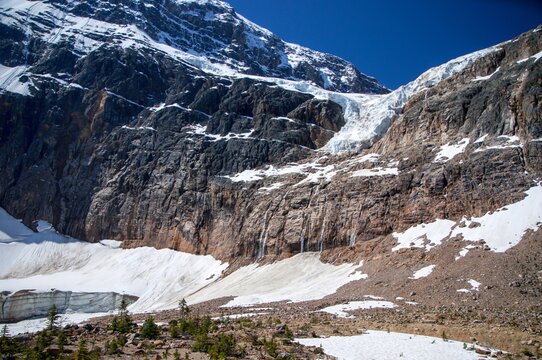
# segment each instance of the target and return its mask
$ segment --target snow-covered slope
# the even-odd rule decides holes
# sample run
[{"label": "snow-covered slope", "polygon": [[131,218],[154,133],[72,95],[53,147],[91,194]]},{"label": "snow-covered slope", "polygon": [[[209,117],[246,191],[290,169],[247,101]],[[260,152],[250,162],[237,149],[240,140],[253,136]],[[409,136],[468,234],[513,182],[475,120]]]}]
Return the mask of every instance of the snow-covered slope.
[{"label": "snow-covered slope", "polygon": [[322,263],[319,259],[319,253],[303,253],[282,261],[267,265],[260,266],[253,264],[242,268],[196,293],[188,298],[189,302],[196,303],[210,299],[232,296],[236,297],[226,305],[227,307],[246,306],[281,301],[299,302],[320,299],[335,292],[338,288],[352,281],[363,279],[368,276],[356,270],[362,264],[345,264],[338,266]]},{"label": "snow-covered slope", "polygon": [[[393,233],[399,244],[392,249],[396,251],[405,248],[424,248],[428,252],[434,247],[439,245],[445,240],[460,236],[466,241],[474,242],[483,241],[487,244],[489,250],[502,253],[515,246],[519,243],[527,231],[536,231],[542,223],[542,184],[537,184],[526,191],[524,199],[491,212],[479,217],[464,218],[457,222],[444,219],[438,219],[428,224],[420,224],[412,227],[401,233]],[[466,247],[461,251],[463,257],[470,247]]]},{"label": "snow-covered slope", "polygon": [[[439,83],[462,71],[477,60],[499,49],[500,44],[492,47],[459,57],[439,66],[430,69],[422,74],[415,80],[385,95],[343,95],[349,106],[344,106],[347,123],[328,143],[324,149],[333,153],[354,150],[365,142],[369,142],[376,137],[384,134],[390,126],[394,116],[398,115],[409,99],[414,95],[434,86]],[[345,102],[338,102],[342,105]]]},{"label": "snow-covered slope", "polygon": [[303,301],[319,299],[334,293],[338,288],[352,281],[368,277],[357,270],[362,264],[344,264],[337,266],[320,262],[318,253],[306,253],[268,265],[253,264],[239,269],[226,277],[219,279],[228,264],[219,262],[210,256],[193,255],[166,249],[158,250],[152,248],[120,249],[118,241],[104,240],[97,244],[89,244],[61,235],[45,222],[39,222],[38,232],[33,232],[0,208],[0,291],[14,292],[25,289],[32,289],[38,292],[46,292],[52,289],[79,292],[113,292],[138,296],[139,300],[130,306],[130,311],[139,312],[176,308],[179,300],[186,297],[192,304],[223,297],[236,296],[227,306],[242,306],[279,301]]},{"label": "snow-covered slope", "polygon": [[103,241],[97,244],[82,242],[64,236],[42,223],[38,233],[33,232],[7,214],[4,210],[0,208],[0,290],[13,292],[24,289],[34,289],[38,291],[49,291],[53,289],[78,292],[114,292],[138,296],[139,300],[129,308],[133,311],[145,311],[172,308],[176,307],[179,299],[183,298],[216,280],[228,265],[216,260],[210,256],[198,256],[165,249],[141,248],[125,250],[119,248],[116,241]]}]

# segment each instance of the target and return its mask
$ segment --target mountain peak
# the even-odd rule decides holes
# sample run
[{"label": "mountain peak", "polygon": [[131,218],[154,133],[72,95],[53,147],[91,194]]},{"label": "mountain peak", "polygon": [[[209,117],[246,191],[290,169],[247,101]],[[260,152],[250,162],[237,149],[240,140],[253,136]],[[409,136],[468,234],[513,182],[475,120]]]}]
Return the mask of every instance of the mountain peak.
[{"label": "mountain peak", "polygon": [[239,14],[227,3],[219,0],[156,0],[134,1],[130,0],[108,1],[91,0],[87,1],[43,0],[38,1],[8,0],[0,4],[0,22],[14,26],[28,35],[37,35],[46,43],[73,42],[74,52],[85,55],[102,46],[128,46],[164,53],[214,74],[235,73],[308,81],[328,90],[344,92],[375,93],[385,93],[389,91],[375,79],[363,74],[352,64],[335,56],[314,51],[282,40],[271,32],[251,22]]}]

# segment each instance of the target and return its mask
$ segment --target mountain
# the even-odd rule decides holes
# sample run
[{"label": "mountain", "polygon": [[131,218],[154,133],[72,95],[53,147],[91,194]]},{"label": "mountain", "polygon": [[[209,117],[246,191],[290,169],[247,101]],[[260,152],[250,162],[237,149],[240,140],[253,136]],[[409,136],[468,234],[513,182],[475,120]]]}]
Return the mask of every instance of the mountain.
[{"label": "mountain", "polygon": [[[8,0],[1,3],[2,13],[0,18],[4,34],[0,61],[7,66],[19,65],[45,66],[42,60],[55,61],[55,55],[60,63],[47,70],[68,71],[78,59],[99,50],[110,48],[114,51],[120,48],[158,57],[162,57],[218,75],[230,75],[247,74],[310,81],[326,89],[347,92],[384,93],[389,91],[374,79],[359,72],[352,64],[334,56],[317,52],[297,45],[285,42],[269,31],[260,27],[239,15],[225,2],[212,0],[206,1],[180,0],[154,1],[127,0],[119,1],[30,1]],[[48,53],[45,59],[41,58],[44,52]]]},{"label": "mountain", "polygon": [[[299,252],[329,250],[330,256],[372,247],[392,249],[398,241],[428,250],[453,237],[468,243],[481,241],[496,253],[517,244],[527,229],[538,230],[539,210],[528,216],[519,211],[513,233],[488,234],[482,219],[501,220],[492,214],[521,209],[539,196],[541,133],[539,92],[541,36],[539,28],[510,41],[454,60],[429,70],[411,83],[390,92],[343,60],[289,44],[245,19],[222,1],[33,1],[11,0],[2,2],[0,60],[0,168],[0,206],[29,226],[37,219],[47,220],[63,233],[92,242],[102,239],[121,239],[126,247],[149,245],[214,256],[224,260],[290,256]],[[457,233],[456,227],[474,229],[473,234]],[[440,229],[437,234],[423,232],[424,227]]]},{"label": "mountain", "polygon": [[[250,334],[240,336],[255,359],[264,352],[258,341],[281,335],[276,319],[291,327],[295,337],[326,336],[325,352],[343,335],[358,335],[361,328],[384,329],[374,342],[345,338],[348,349],[357,344],[401,358],[412,348],[431,358],[478,358],[476,353],[501,356],[479,343],[522,354],[540,351],[542,274],[542,25],[504,43],[457,58],[427,71],[412,82],[390,92],[343,60],[286,43],[235,13],[230,6],[218,0],[138,1],[40,1],[4,0],[0,8],[0,321],[14,321],[45,315],[53,302],[60,311],[78,311],[66,317],[75,322],[114,308],[126,297],[133,312],[155,312],[176,308],[180,298],[186,298],[197,314],[222,317],[256,316],[261,325],[239,322]],[[99,346],[108,349],[110,338],[104,320],[95,320],[92,332]],[[280,343],[286,355],[320,358],[320,351],[294,348],[289,340]],[[89,328],[66,327],[73,351],[79,339],[91,334]],[[43,328],[43,320],[32,319],[9,328],[14,333]],[[389,331],[409,333],[410,345],[394,348],[398,338]],[[179,316],[177,310],[156,313],[158,321],[168,323]],[[131,333],[124,357],[141,353]],[[440,349],[456,347],[454,354],[442,355]],[[168,337],[165,346],[182,344]],[[230,333],[232,322],[218,328]],[[391,335],[390,346],[381,341]]]},{"label": "mountain", "polygon": [[[137,1],[115,2],[18,1],[10,0],[1,3],[0,23],[0,86],[4,102],[1,109],[2,151],[0,163],[5,172],[0,189],[1,204],[30,224],[37,218],[50,220],[61,231],[91,241],[103,236],[140,239],[149,231],[163,233],[163,238],[193,245],[167,245],[186,248],[201,247],[199,227],[207,221],[210,179],[267,164],[300,160],[328,142],[345,122],[341,107],[327,98],[349,99],[332,90],[383,93],[387,90],[343,60],[284,42],[272,34],[236,14],[230,6],[220,1]],[[117,225],[98,203],[107,202],[115,218],[135,209],[132,196],[146,194],[161,210],[152,215],[163,220],[152,225],[140,223],[137,230],[119,218]],[[199,209],[192,215],[179,210],[186,206]],[[110,194],[105,188],[113,184],[120,187]],[[93,216],[93,212],[103,214],[105,222]],[[161,194],[147,193],[149,185]],[[172,227],[179,227],[174,236],[170,238]],[[167,240],[158,240],[163,247]]]}]

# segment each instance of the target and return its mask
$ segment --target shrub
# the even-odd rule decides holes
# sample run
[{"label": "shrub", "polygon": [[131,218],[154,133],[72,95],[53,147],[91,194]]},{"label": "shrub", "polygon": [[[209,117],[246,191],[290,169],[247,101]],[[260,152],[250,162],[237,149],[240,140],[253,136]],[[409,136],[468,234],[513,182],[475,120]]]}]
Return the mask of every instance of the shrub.
[{"label": "shrub", "polygon": [[271,356],[275,358],[278,354],[277,355],[278,346],[274,338],[273,337],[270,341],[264,340],[263,342],[265,351]]},{"label": "shrub", "polygon": [[151,315],[151,317],[147,318],[143,324],[141,330],[141,335],[143,338],[150,339],[156,339],[160,333],[160,331],[158,327],[154,321],[154,319]]},{"label": "shrub", "polygon": [[74,360],[88,360],[91,358],[87,346],[85,338],[81,338],[78,344],[77,350],[76,351],[74,355]]},{"label": "shrub", "polygon": [[225,359],[230,356],[235,356],[237,349],[237,344],[235,338],[231,335],[224,334],[220,334],[218,340],[213,343],[209,349],[208,354],[212,360],[220,360]]},{"label": "shrub", "polygon": [[202,352],[206,353],[209,351],[211,344],[209,337],[207,333],[200,333],[195,336],[194,341],[192,348],[193,351],[198,352]]},{"label": "shrub", "polygon": [[114,355],[120,353],[120,348],[118,342],[115,340],[117,339],[114,339],[110,341],[106,341],[105,346],[105,353],[108,355]]}]

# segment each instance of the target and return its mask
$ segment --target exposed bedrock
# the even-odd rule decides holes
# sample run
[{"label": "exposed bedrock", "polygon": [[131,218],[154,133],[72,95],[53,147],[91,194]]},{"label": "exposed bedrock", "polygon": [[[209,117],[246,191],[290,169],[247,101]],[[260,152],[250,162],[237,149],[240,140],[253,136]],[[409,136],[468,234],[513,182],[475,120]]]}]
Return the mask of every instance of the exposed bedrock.
[{"label": "exposed bedrock", "polygon": [[[0,95],[0,205],[27,224],[39,218],[49,221],[61,232],[84,240],[123,239],[125,246],[153,245],[229,259],[240,256],[254,259],[262,255],[285,256],[300,252],[343,247],[378,238],[436,218],[458,220],[465,215],[480,215],[521,199],[542,173],[542,123],[541,118],[542,62],[530,57],[542,50],[542,32],[531,31],[485,56],[456,75],[412,97],[384,135],[370,148],[361,153],[329,155],[318,151],[346,122],[340,105],[255,79],[230,79],[207,74],[167,58],[128,48],[103,48],[75,61],[66,81],[78,86],[67,86],[46,76],[33,76],[32,97],[5,92]],[[61,43],[34,48],[37,55],[47,47],[49,58],[36,62],[35,73],[61,76],[56,66],[63,60],[62,49],[71,45]],[[254,170],[250,181],[236,181],[248,170]],[[446,157],[449,148],[458,149],[453,157]],[[379,156],[361,158],[373,152]]]}]

